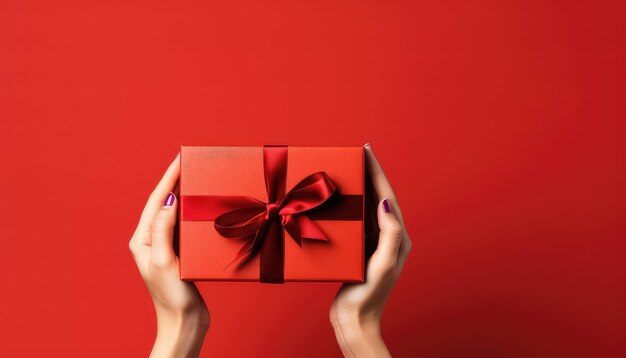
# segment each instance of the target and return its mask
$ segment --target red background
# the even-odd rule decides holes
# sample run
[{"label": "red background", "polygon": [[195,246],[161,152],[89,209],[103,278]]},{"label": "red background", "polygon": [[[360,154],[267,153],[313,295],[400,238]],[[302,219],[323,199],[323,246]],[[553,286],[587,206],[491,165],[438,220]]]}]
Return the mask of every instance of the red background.
[{"label": "red background", "polygon": [[[1,1],[0,6],[0,177],[1,296],[2,356],[147,356],[156,330],[152,305],[126,246],[146,199],[180,145],[260,145],[270,143],[297,145],[358,145],[371,142],[399,196],[415,247],[384,314],[383,333],[392,352],[399,357],[623,356],[626,352],[626,250],[625,85],[625,3],[558,1],[451,1],[391,2],[355,1],[276,2],[124,1]],[[212,312],[212,324],[202,355],[230,357],[316,357],[340,355],[326,315],[337,284],[288,284],[282,287],[253,284],[201,284],[201,290]]]}]

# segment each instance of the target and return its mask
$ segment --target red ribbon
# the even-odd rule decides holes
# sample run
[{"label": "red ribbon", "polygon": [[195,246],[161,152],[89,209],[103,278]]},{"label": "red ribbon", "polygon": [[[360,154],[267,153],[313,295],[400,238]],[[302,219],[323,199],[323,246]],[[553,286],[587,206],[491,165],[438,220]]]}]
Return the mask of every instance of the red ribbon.
[{"label": "red ribbon", "polygon": [[[240,239],[246,241],[234,258],[233,262],[250,253],[260,251],[260,281],[267,283],[284,283],[284,231],[287,231],[298,245],[302,247],[302,239],[320,240],[327,241],[326,236],[317,225],[304,213],[321,205],[336,192],[336,187],[325,172],[316,172],[303,179],[285,194],[288,150],[286,146],[263,146],[265,183],[268,199],[267,203],[248,196],[228,196],[208,198],[212,205],[211,212],[217,210],[222,213],[215,218],[214,227],[221,236],[233,239]],[[204,215],[199,209],[191,212],[192,219],[197,218],[192,214]],[[200,204],[207,197],[196,197],[195,204]],[[188,197],[186,204],[194,203],[194,197]],[[349,205],[358,209],[357,205]]]}]

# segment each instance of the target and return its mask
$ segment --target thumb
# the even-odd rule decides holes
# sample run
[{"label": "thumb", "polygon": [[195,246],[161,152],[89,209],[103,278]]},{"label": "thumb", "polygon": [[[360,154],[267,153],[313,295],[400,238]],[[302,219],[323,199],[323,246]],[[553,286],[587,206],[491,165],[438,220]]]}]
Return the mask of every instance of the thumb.
[{"label": "thumb", "polygon": [[397,260],[399,250],[402,240],[403,227],[393,207],[393,204],[390,199],[386,198],[379,202],[378,209],[378,223],[380,230],[378,245],[376,250],[376,254],[384,261],[394,265]]},{"label": "thumb", "polygon": [[173,243],[173,232],[177,217],[177,200],[175,195],[169,192],[163,204],[154,219],[151,226],[151,239],[152,241],[150,263],[159,267],[165,267],[173,263],[176,257],[174,252]]}]

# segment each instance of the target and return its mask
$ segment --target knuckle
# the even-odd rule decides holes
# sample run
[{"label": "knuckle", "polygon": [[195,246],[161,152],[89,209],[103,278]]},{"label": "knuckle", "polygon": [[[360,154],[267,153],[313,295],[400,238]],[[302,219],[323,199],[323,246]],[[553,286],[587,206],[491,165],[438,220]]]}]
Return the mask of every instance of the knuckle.
[{"label": "knuckle", "polygon": [[402,242],[401,253],[402,257],[405,258],[409,255],[412,249],[412,245],[413,246],[411,241],[408,237]]},{"label": "knuckle", "polygon": [[403,227],[399,222],[394,220],[394,221],[389,222],[387,226],[386,224],[385,231],[386,231],[390,234],[401,237],[403,233]]},{"label": "knuckle", "polygon": [[337,324],[337,320],[335,316],[333,311],[331,310],[329,313],[328,317],[331,324],[331,325],[335,325]]},{"label": "knuckle", "polygon": [[407,252],[411,251],[413,246],[412,242],[408,236],[406,239],[406,250]]},{"label": "knuckle", "polygon": [[392,231],[394,232],[390,232],[389,239],[389,240],[394,246],[395,247],[399,247],[402,243],[404,239],[403,236],[400,232]]},{"label": "knuckle", "polygon": [[171,262],[169,258],[164,255],[160,255],[156,254],[158,255],[152,255],[150,258],[150,265],[154,267],[160,269],[168,268],[169,267]]},{"label": "knuckle", "polygon": [[128,244],[129,249],[131,253],[136,254],[134,253],[138,252],[138,245],[135,240],[131,239]]}]

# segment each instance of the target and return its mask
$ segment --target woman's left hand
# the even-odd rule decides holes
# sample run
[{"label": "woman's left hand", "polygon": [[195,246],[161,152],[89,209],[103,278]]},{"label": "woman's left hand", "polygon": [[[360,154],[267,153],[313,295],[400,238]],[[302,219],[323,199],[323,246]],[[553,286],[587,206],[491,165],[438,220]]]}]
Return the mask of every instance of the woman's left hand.
[{"label": "woman's left hand", "polygon": [[154,303],[157,319],[157,335],[150,357],[198,357],[209,325],[209,313],[202,297],[193,283],[185,282],[180,279],[178,264],[179,260],[174,251],[173,242],[174,227],[177,219],[177,199],[174,193],[180,172],[179,156],[177,156],[149,198],[134,234],[129,243],[130,250]]}]

